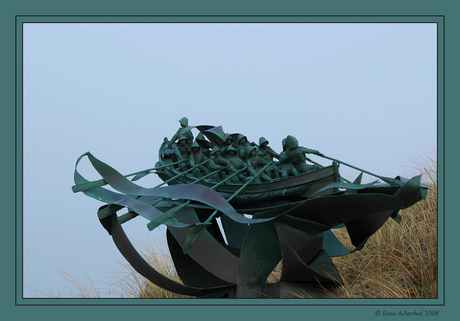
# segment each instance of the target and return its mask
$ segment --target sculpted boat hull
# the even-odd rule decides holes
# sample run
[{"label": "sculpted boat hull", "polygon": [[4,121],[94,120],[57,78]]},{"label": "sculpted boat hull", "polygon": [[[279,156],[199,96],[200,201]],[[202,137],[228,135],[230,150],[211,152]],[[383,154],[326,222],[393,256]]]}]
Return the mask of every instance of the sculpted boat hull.
[{"label": "sculpted boat hull", "polygon": [[[291,177],[270,182],[250,184],[245,188],[243,193],[239,194],[230,201],[230,204],[236,208],[247,208],[249,204],[252,209],[263,208],[278,205],[280,201],[296,201],[306,199],[330,184],[340,181],[339,171],[337,166],[329,166],[299,176]],[[226,199],[234,195],[243,184],[229,184],[227,185],[221,185],[215,189],[220,194]],[[191,184],[195,178],[183,176],[169,183],[169,185],[184,184]],[[164,182],[178,174],[169,170],[165,170],[156,173]],[[200,182],[200,184],[211,187],[216,183],[210,182]],[[318,195],[323,195],[331,193],[331,191],[324,191]]]}]

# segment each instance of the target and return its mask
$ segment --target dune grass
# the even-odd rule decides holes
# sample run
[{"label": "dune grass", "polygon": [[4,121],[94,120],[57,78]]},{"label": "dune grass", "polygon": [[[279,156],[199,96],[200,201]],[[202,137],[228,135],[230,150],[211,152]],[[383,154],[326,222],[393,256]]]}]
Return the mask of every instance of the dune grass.
[{"label": "dune grass", "polygon": [[[119,263],[124,267],[124,271],[115,276],[113,285],[120,289],[124,297],[129,298],[192,298],[189,296],[178,294],[168,291],[150,282],[136,272],[126,260]],[[139,251],[142,257],[156,270],[166,277],[179,283],[182,283],[176,271],[172,260],[165,245],[158,242],[153,242],[149,240],[143,240],[140,242],[140,247]]]},{"label": "dune grass", "polygon": [[[348,298],[437,298],[438,267],[437,256],[438,252],[437,233],[437,169],[435,160],[429,159],[423,166],[419,167],[426,178],[425,183],[430,186],[426,200],[422,200],[411,207],[400,211],[403,220],[399,224],[390,219],[369,240],[363,249],[354,253],[332,259],[341,274],[345,284],[337,289],[335,293],[329,292],[331,297]],[[335,233],[342,242],[350,244],[345,231],[341,229]]]},{"label": "dune grass", "polygon": [[[430,188],[429,198],[401,212],[403,218],[400,224],[390,220],[378,231],[373,235],[362,250],[343,257],[333,258],[334,263],[340,272],[346,284],[337,290],[338,297],[393,298],[437,298],[437,216],[435,190]],[[340,231],[338,237],[344,239]]]}]

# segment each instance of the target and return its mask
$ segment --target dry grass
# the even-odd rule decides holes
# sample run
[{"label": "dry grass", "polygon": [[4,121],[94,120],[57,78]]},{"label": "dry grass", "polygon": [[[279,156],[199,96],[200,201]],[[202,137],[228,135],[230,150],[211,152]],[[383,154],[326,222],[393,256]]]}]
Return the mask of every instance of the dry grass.
[{"label": "dry grass", "polygon": [[76,262],[80,267],[84,273],[85,277],[83,280],[78,278],[71,274],[58,268],[58,274],[66,281],[68,285],[63,288],[60,288],[57,294],[52,293],[48,293],[39,289],[33,288],[39,295],[36,297],[53,298],[89,298],[112,297],[119,297],[119,293],[115,293],[111,290],[104,294],[103,295],[95,282],[94,282],[92,277],[89,274],[84,268],[80,262]]},{"label": "dry grass", "polygon": [[[111,274],[106,281],[99,282],[107,285],[107,290],[101,291],[93,279],[80,264],[85,275],[85,279],[80,279],[60,269],[59,273],[68,285],[60,290],[58,294],[53,294],[35,289],[40,295],[40,297],[51,298],[187,298],[191,297],[170,292],[152,283],[136,272],[127,261],[123,260],[115,262],[121,266],[121,272]],[[165,276],[179,283],[182,283],[176,272],[171,258],[165,245],[155,241],[149,240],[138,241],[137,248],[141,256],[156,270]]]},{"label": "dry grass", "polygon": [[282,262],[281,260],[271,273],[267,279],[267,282],[270,283],[276,283],[280,281],[282,272]]},{"label": "dry grass", "polygon": [[[342,257],[333,258],[334,263],[340,272],[345,284],[334,293],[330,293],[331,297],[348,298],[437,298],[438,265],[437,260],[437,196],[436,162],[431,160],[422,167],[429,179],[425,182],[430,184],[427,198],[400,212],[402,219],[400,225],[390,219],[385,225],[372,236],[362,250]],[[344,229],[335,233],[341,241],[350,245]]]},{"label": "dry grass", "polygon": [[[124,297],[131,298],[190,298],[190,296],[181,295],[166,290],[158,286],[147,280],[136,272],[126,260],[119,263],[124,267],[124,271],[115,276],[115,280],[113,284],[120,289]],[[177,274],[173,263],[166,246],[149,240],[143,240],[139,243],[141,248],[139,251],[142,257],[156,270],[166,277],[179,283],[183,283],[182,282]]]}]

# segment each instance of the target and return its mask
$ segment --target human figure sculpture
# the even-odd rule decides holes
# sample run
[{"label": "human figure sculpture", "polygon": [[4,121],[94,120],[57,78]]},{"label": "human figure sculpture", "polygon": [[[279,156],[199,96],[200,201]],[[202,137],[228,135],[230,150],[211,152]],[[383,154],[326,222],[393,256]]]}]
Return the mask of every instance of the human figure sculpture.
[{"label": "human figure sculpture", "polygon": [[269,145],[269,141],[265,138],[260,136],[259,141],[259,148],[257,152],[258,155],[268,161],[272,161],[273,159],[274,158],[279,159],[279,154],[274,151]]},{"label": "human figure sculpture", "polygon": [[280,154],[280,158],[279,158],[281,170],[281,174],[282,178],[286,178],[290,176],[296,176],[299,174],[298,173],[294,165],[290,162],[288,157],[286,153],[287,148],[288,148],[286,144],[286,137],[282,142],[283,151]]},{"label": "human figure sculpture", "polygon": [[305,154],[313,154],[317,155],[322,156],[323,154],[316,150],[311,149],[303,147],[298,145],[298,140],[294,137],[289,134],[286,138],[286,144],[287,148],[285,152],[289,160],[289,162],[293,164],[299,174],[304,174],[317,168],[313,165],[307,165],[306,161],[307,161]]},{"label": "human figure sculpture", "polygon": [[[179,140],[175,149],[175,153],[178,161],[184,160],[188,160],[190,159],[191,149],[187,144],[187,138],[183,135],[179,137]],[[178,165],[181,170],[185,171],[188,167],[189,162],[185,161]]]},{"label": "human figure sculpture", "polygon": [[239,141],[238,149],[239,157],[245,162],[246,162],[249,156],[249,149],[250,145],[245,135],[239,134],[238,137],[238,143]]},{"label": "human figure sculpture", "polygon": [[215,147],[212,143],[206,140],[203,134],[203,133],[200,132],[197,136],[195,140],[198,144],[199,145],[204,156],[208,158],[211,156],[211,151],[213,147]]},{"label": "human figure sculpture", "polygon": [[[267,161],[273,161],[273,158],[279,159],[280,155],[273,150],[269,145],[268,147],[269,141],[265,138],[260,136],[259,141],[259,147],[256,154]],[[271,173],[273,178],[279,178],[279,175],[280,176],[278,167],[277,167],[274,162],[269,168],[269,172]]]},{"label": "human figure sculpture", "polygon": [[185,117],[184,117],[179,120],[179,122],[181,127],[179,128],[171,139],[169,144],[172,145],[180,136],[184,135],[186,138],[186,144],[190,147],[191,147],[194,137],[191,131],[187,131],[181,135],[181,131],[186,127],[188,126],[188,119]]},{"label": "human figure sculpture", "polygon": [[[238,156],[237,151],[233,146],[229,146],[227,150],[227,163],[230,169],[230,171],[234,173],[242,169],[247,169],[247,164],[239,157]],[[237,178],[233,178],[233,182],[238,182],[238,178],[241,182],[246,183],[246,178],[241,173],[237,175],[236,174]]]},{"label": "human figure sculpture", "polygon": [[209,167],[210,171],[220,170],[218,173],[213,176],[214,181],[218,182],[225,179],[226,176],[225,171],[226,166],[227,168],[227,163],[225,159],[220,155],[220,151],[218,147],[216,146],[215,145],[211,151],[211,155],[209,159]]},{"label": "human figure sculpture", "polygon": [[[269,163],[270,162],[266,160],[257,155],[256,147],[254,146],[253,146],[249,148],[249,156],[247,162],[250,174],[254,176],[255,176],[258,171],[259,173],[260,168]],[[267,174],[268,172],[269,175],[270,171],[268,168],[264,171],[260,172],[257,178],[253,179],[255,183],[260,183],[261,181],[268,182],[272,181],[272,179]]]},{"label": "human figure sculpture", "polygon": [[197,167],[193,172],[196,177],[201,177],[201,174],[207,174],[208,170],[204,164],[200,164],[203,163],[206,159],[206,157],[204,156],[198,143],[196,141],[192,143],[191,151],[189,159],[190,165],[192,167],[198,166]]},{"label": "human figure sculpture", "polygon": [[169,139],[166,137],[164,137],[163,142],[161,146],[160,154],[162,154],[166,153],[166,149],[167,151],[171,146],[169,144]]},{"label": "human figure sculpture", "polygon": [[221,148],[220,153],[222,157],[227,158],[227,149],[233,144],[233,140],[230,134],[225,134],[223,141],[224,139],[224,141]]}]

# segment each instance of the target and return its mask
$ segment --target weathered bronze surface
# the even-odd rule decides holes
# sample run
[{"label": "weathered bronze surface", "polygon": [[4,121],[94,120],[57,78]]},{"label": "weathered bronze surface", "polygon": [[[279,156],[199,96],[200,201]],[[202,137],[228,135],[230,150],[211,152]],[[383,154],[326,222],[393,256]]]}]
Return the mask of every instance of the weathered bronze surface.
[{"label": "weathered bronze surface", "polygon": [[[262,136],[257,143],[250,143],[245,135],[238,133],[225,133],[221,126],[189,126],[185,117],[179,121],[181,126],[171,139],[165,138],[159,149],[159,159],[155,167],[124,176],[88,152],[78,158],[75,169],[73,192],[80,192],[105,203],[97,212],[100,222],[112,237],[117,247],[134,269],[150,281],[169,291],[199,297],[275,298],[285,297],[290,289],[305,290],[314,297],[321,296],[319,288],[343,283],[341,277],[330,257],[345,255],[363,248],[369,238],[390,218],[400,221],[399,210],[411,206],[426,196],[427,186],[421,183],[421,175],[407,180],[401,177],[391,178],[377,175],[325,155],[316,150],[300,146],[296,138],[289,135],[282,140],[283,151],[278,153],[268,146],[269,142]],[[138,216],[147,218],[147,226],[150,231],[162,224],[166,225],[168,246],[178,274],[184,284],[172,281],[155,270],[138,254],[123,231],[122,224]],[[89,183],[77,170],[78,164],[86,156],[102,178]],[[144,188],[133,182],[154,172],[164,181],[154,188]],[[339,165],[349,166],[362,172],[354,182],[343,179],[339,172]],[[348,249],[336,238],[332,230],[344,227],[347,231],[354,248]],[[266,279],[281,261],[282,273],[279,282],[269,284]],[[308,158],[307,153],[333,162],[324,166]],[[377,177],[377,181],[366,184],[361,183],[362,173]],[[192,129],[199,131],[195,141]],[[112,187],[116,192],[106,189],[104,185]],[[118,214],[123,209],[129,210],[124,214]]]}]

